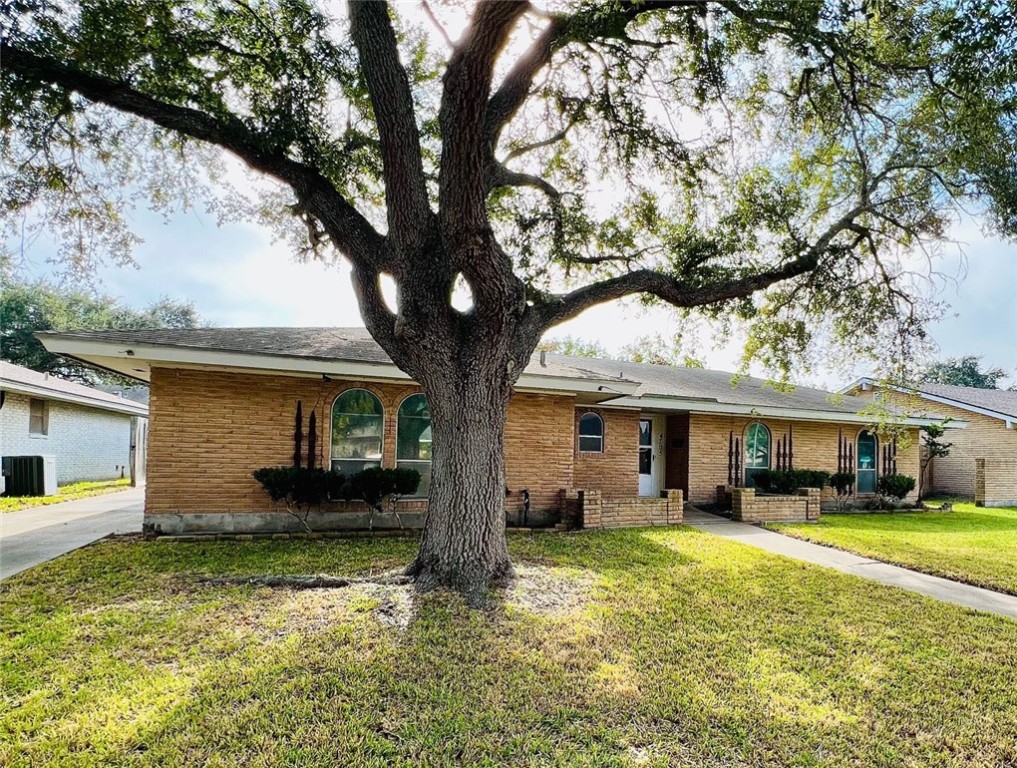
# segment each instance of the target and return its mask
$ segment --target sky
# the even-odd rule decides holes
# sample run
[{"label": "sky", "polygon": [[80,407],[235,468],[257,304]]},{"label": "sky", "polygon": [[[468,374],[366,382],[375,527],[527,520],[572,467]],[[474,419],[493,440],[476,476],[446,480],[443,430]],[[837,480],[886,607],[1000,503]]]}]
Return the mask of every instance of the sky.
[{"label": "sky", "polygon": [[[285,242],[273,242],[270,233],[258,224],[230,224],[220,227],[213,216],[192,211],[177,213],[166,223],[163,217],[141,209],[134,214],[133,229],[144,240],[135,252],[137,267],[104,267],[96,275],[98,289],[132,306],[142,307],[164,296],[192,301],[202,317],[216,326],[363,326],[346,267],[296,262]],[[966,275],[958,255],[946,256],[938,270],[959,280],[944,282],[941,298],[952,306],[945,317],[930,329],[943,357],[982,355],[984,367],[1002,367],[1010,373],[1006,384],[1017,384],[1017,245],[985,236],[972,222],[955,232],[966,255]],[[613,354],[639,337],[659,334],[668,339],[677,326],[668,310],[646,310],[632,301],[599,306],[548,333],[550,337],[569,335],[599,342]],[[739,366],[740,346],[737,340],[716,349],[709,338],[700,340],[696,353],[710,368],[733,371]],[[25,254],[24,273],[27,278],[54,277],[57,268],[50,262],[53,246],[40,238]],[[846,383],[845,377],[870,373],[872,363],[861,359],[850,372],[820,369],[795,376],[797,383],[811,383],[834,389]]]}]

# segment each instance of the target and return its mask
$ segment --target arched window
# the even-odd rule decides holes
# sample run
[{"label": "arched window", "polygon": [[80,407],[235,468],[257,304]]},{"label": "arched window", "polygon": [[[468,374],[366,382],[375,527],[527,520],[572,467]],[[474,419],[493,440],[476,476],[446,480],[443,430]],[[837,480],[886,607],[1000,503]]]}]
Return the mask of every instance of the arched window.
[{"label": "arched window", "polygon": [[770,433],[766,426],[757,422],[748,425],[745,436],[745,486],[754,487],[753,477],[755,473],[770,468]]},{"label": "arched window", "polygon": [[431,419],[427,399],[424,394],[414,394],[404,399],[398,411],[397,434],[397,467],[403,467],[417,470],[422,477],[414,498],[427,498],[431,480],[432,440]]},{"label": "arched window", "polygon": [[384,429],[384,415],[381,401],[372,393],[363,389],[351,389],[339,395],[333,403],[331,431],[331,468],[345,475],[350,475],[367,468],[381,466]]},{"label": "arched window", "polygon": [[857,464],[856,489],[858,494],[870,494],[876,492],[877,482],[877,437],[867,430],[859,433],[857,440]]},{"label": "arched window", "polygon": [[602,453],[604,449],[604,425],[602,417],[595,413],[590,412],[582,415],[579,422],[579,452]]}]

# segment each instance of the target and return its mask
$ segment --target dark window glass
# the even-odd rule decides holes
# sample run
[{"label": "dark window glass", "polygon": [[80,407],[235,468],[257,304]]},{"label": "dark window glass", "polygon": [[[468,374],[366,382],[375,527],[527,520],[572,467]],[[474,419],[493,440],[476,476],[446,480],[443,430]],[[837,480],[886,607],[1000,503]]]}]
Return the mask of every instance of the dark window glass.
[{"label": "dark window glass", "polygon": [[398,413],[397,436],[397,466],[417,470],[422,477],[415,498],[425,498],[428,494],[431,478],[432,441],[431,418],[425,394],[415,394],[405,399],[401,405]]},{"label": "dark window glass", "polygon": [[648,475],[652,473],[652,420],[644,419],[640,421],[639,446],[639,474]]},{"label": "dark window glass", "polygon": [[858,493],[868,494],[876,491],[877,468],[876,464],[877,456],[877,441],[875,435],[867,431],[863,431],[859,436],[857,442],[857,470],[856,485]]},{"label": "dark window glass", "polygon": [[602,419],[598,414],[592,413],[586,413],[581,416],[579,424],[579,450],[582,452],[603,452],[604,438],[604,424]]},{"label": "dark window glass", "polygon": [[381,466],[384,428],[383,408],[379,399],[368,390],[354,389],[343,393],[335,400],[332,411],[331,450],[331,468],[349,476],[366,468]]},{"label": "dark window glass", "polygon": [[745,442],[745,471],[746,479],[745,483],[747,487],[754,487],[753,476],[756,472],[770,468],[770,432],[762,423],[751,423],[746,431]]}]

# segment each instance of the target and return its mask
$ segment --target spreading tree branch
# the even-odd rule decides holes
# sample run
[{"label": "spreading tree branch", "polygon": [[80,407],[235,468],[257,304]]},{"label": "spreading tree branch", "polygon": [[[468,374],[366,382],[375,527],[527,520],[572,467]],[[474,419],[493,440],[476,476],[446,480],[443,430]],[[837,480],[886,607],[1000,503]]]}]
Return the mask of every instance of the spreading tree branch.
[{"label": "spreading tree branch", "polygon": [[316,170],[286,155],[283,149],[273,145],[247,127],[245,123],[233,115],[216,117],[192,108],[162,101],[140,91],[127,83],[87,72],[82,69],[1,41],[0,55],[7,69],[30,81],[53,85],[70,92],[77,93],[89,100],[147,120],[163,128],[225,149],[253,168],[289,185],[297,195],[301,206],[320,220],[337,248],[352,261],[384,265],[388,258],[388,248],[384,239],[358,211]]},{"label": "spreading tree branch", "polygon": [[639,269],[579,288],[567,294],[546,296],[532,308],[536,324],[543,330],[571,319],[590,307],[638,293],[650,294],[676,307],[689,308],[708,305],[747,296],[777,283],[803,275],[815,269],[842,232],[855,230],[855,219],[872,210],[868,206],[858,205],[835,222],[807,249],[796,258],[780,265],[725,280],[703,284],[692,276],[681,278],[650,269]]},{"label": "spreading tree branch", "polygon": [[628,23],[645,13],[682,7],[705,5],[705,0],[626,0],[609,9],[599,4],[573,14],[560,14],[552,16],[550,22],[510,70],[488,102],[485,119],[485,132],[489,148],[492,153],[503,130],[527,100],[535,77],[551,60],[554,52],[570,42],[587,43],[603,38],[620,37],[629,40],[624,31]]}]

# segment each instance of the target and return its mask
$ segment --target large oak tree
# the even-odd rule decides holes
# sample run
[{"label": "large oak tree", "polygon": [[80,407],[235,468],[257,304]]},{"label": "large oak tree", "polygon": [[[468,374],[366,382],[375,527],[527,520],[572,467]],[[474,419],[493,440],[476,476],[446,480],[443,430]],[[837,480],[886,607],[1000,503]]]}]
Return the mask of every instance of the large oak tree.
[{"label": "large oak tree", "polygon": [[[266,191],[259,208],[299,219],[315,252],[348,260],[362,316],[373,338],[426,390],[433,419],[433,482],[419,554],[410,569],[422,589],[445,585],[475,597],[511,570],[504,534],[502,434],[513,385],[545,331],[597,304],[637,294],[678,308],[751,321],[751,352],[785,365],[818,328],[851,338],[860,351],[871,349],[888,319],[900,344],[920,334],[924,314],[915,265],[944,237],[956,206],[965,201],[1004,233],[1016,230],[1014,22],[1005,2],[950,0],[635,0],[557,2],[546,8],[509,0],[457,6],[353,2],[345,6],[311,0],[8,0],[3,6],[0,70],[4,206],[8,221],[24,216],[62,235],[67,257],[88,263],[96,247],[123,257],[133,243],[121,215],[139,193],[168,205],[206,181],[226,185],[230,176],[196,171],[223,150],[286,191],[286,202]],[[398,286],[397,309],[389,309],[379,287],[385,274]],[[472,306],[458,311],[450,299],[459,284],[469,289]]]}]

